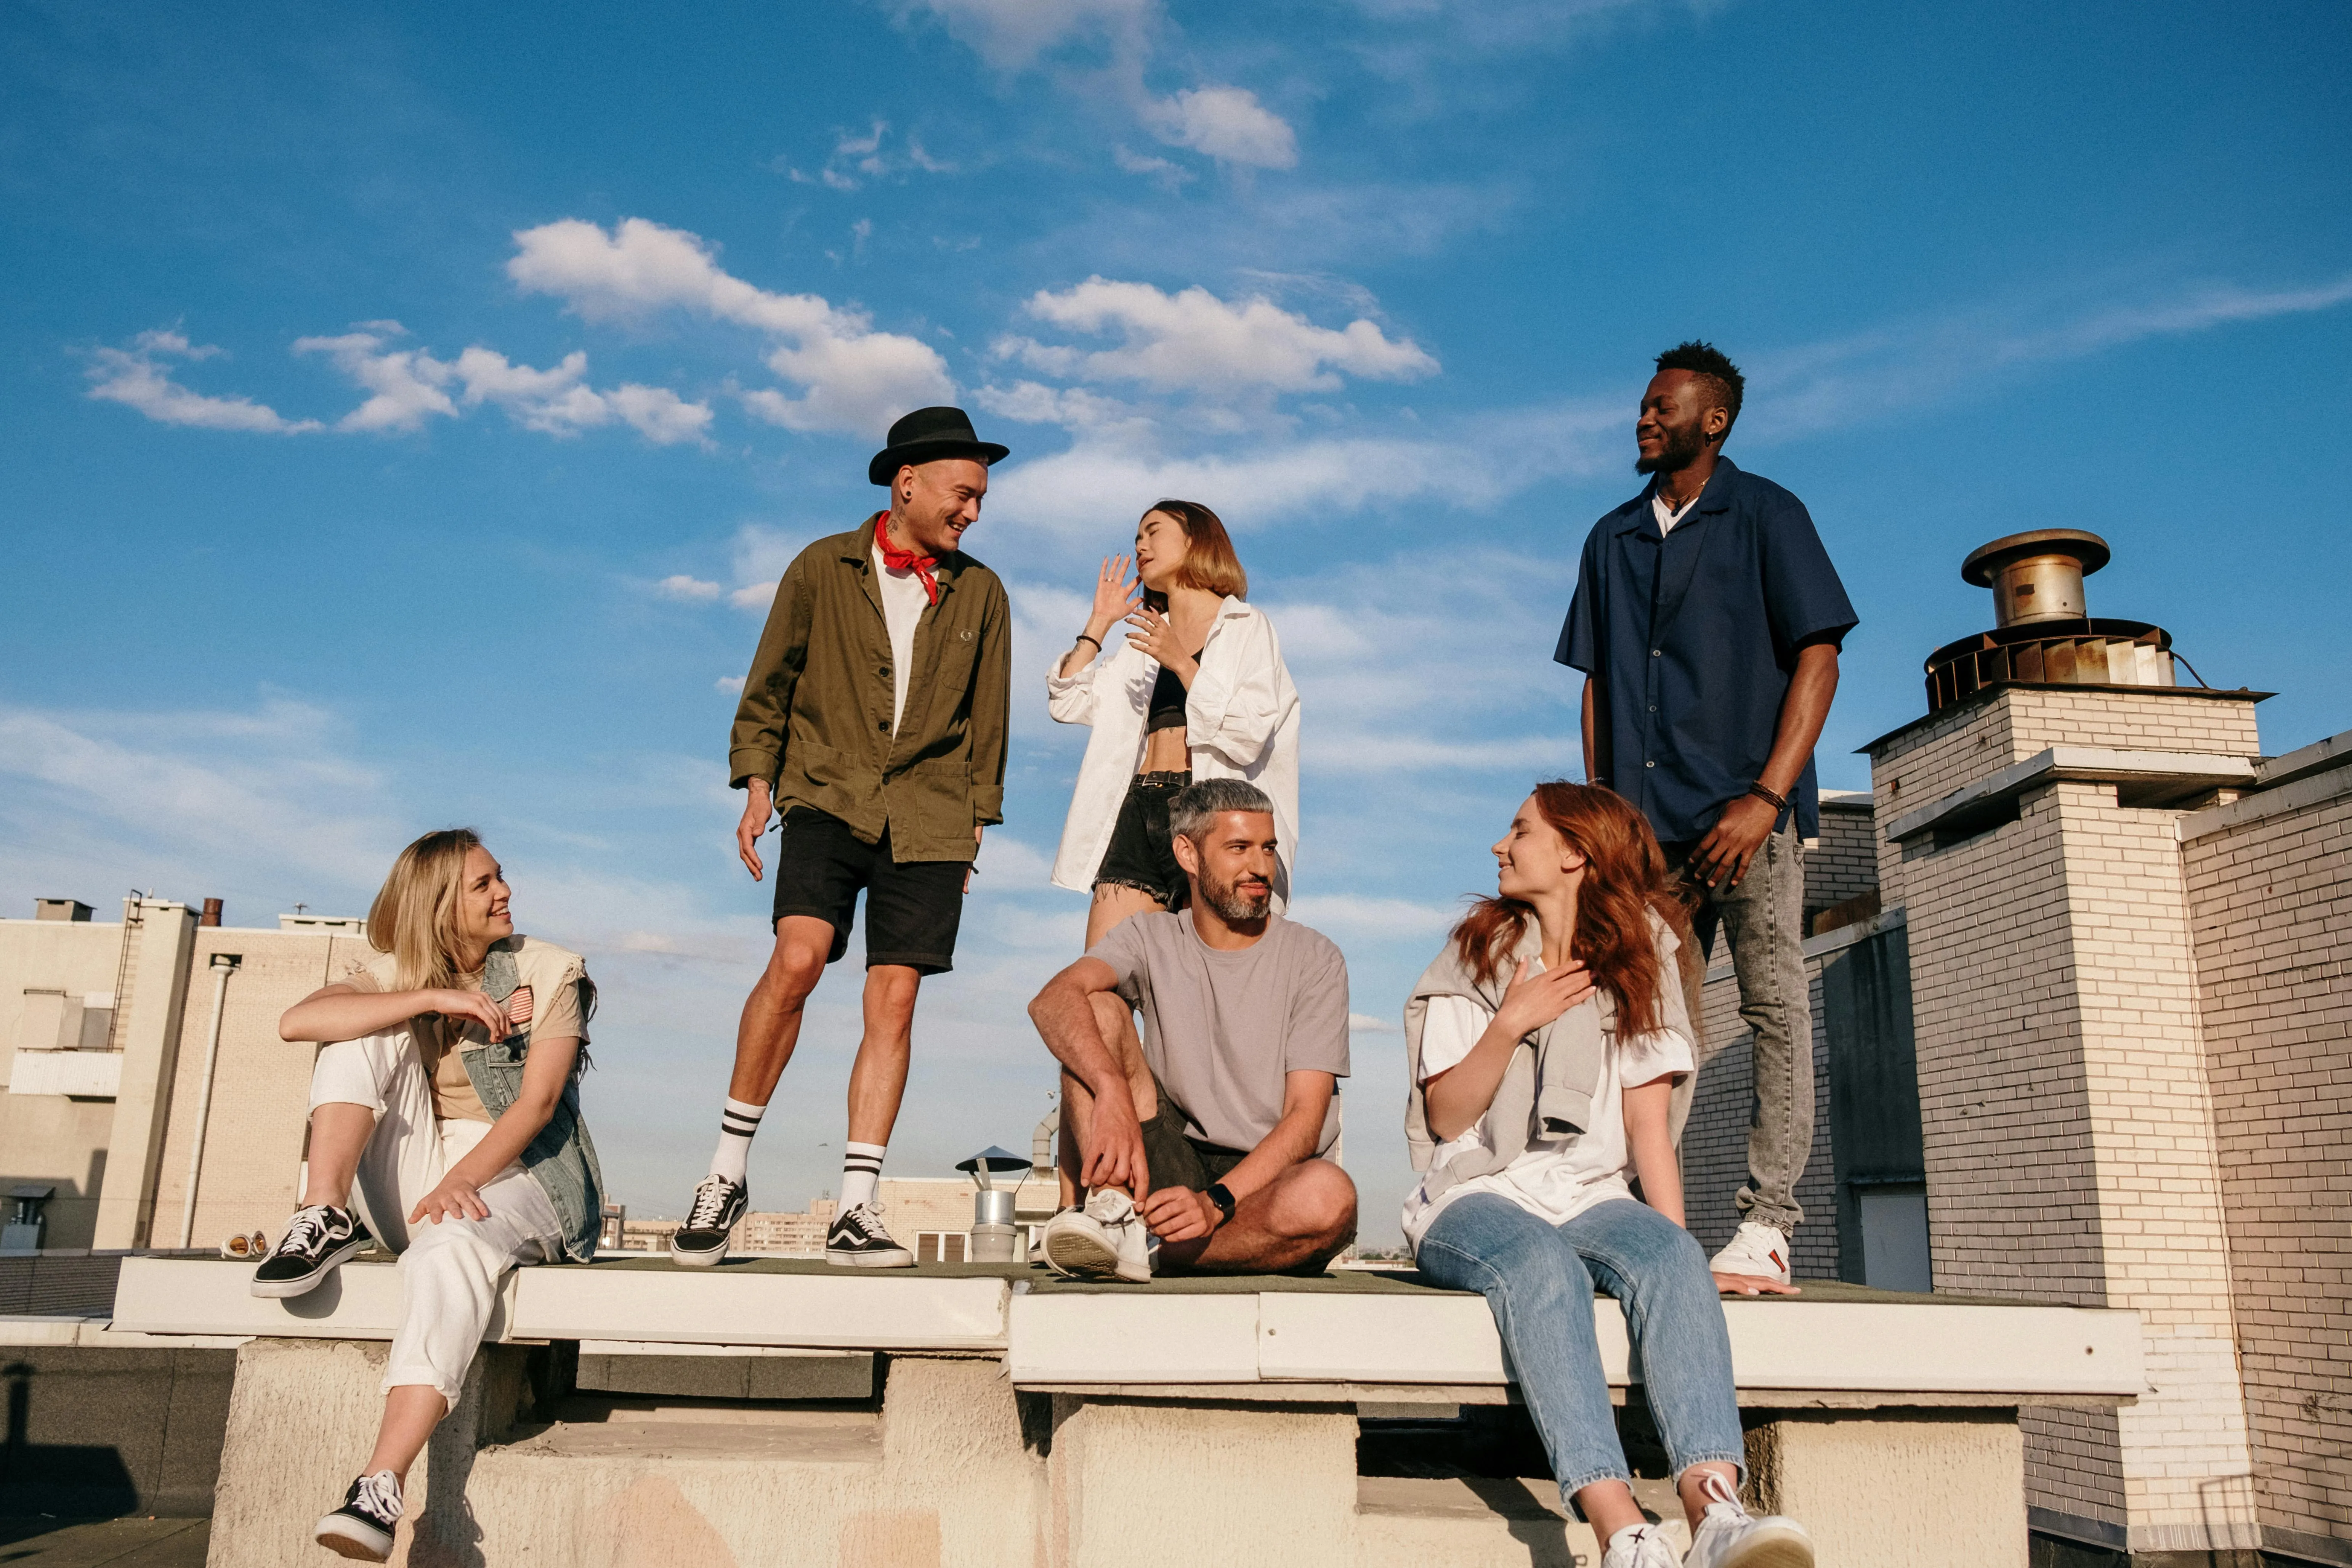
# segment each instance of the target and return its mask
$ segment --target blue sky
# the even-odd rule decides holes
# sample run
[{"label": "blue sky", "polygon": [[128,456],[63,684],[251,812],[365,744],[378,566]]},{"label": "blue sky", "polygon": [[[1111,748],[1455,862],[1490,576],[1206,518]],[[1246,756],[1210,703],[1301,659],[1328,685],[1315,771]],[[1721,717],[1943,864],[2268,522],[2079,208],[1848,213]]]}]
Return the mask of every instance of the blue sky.
[{"label": "blue sky", "polygon": [[[0,403],[16,435],[0,447],[0,909],[42,895],[226,897],[235,924],[292,907],[359,912],[400,843],[454,819],[482,826],[511,870],[525,928],[587,951],[605,992],[589,1109],[616,1194],[640,1212],[676,1212],[707,1153],[740,1003],[764,948],[763,897],[732,863],[724,737],[770,584],[798,547],[871,510],[863,463],[893,413],[951,396],[1013,449],[969,546],[1009,581],[1019,621],[1010,821],[991,835],[955,974],[928,986],[893,1170],[925,1174],[990,1142],[1023,1147],[1053,1081],[1020,1006],[1081,940],[1082,900],[1045,886],[1083,737],[1045,720],[1041,669],[1079,625],[1091,570],[1160,494],[1202,500],[1228,518],[1307,704],[1300,913],[1344,945],[1361,1016],[1348,1127],[1370,1240],[1391,1239],[1403,1184],[1396,1008],[1528,781],[1575,771],[1572,677],[1548,661],[1584,531],[1634,488],[1629,423],[1651,354],[1691,334],[1716,340],[1751,376],[1731,455],[1807,500],[1862,615],[1820,758],[1829,785],[1866,785],[1855,746],[1919,713],[1921,657],[1990,619],[1956,565],[1974,544],[2027,526],[2088,526],[2116,545],[2093,611],[2158,621],[2213,684],[2278,690],[2261,714],[2273,752],[2346,729],[2344,363],[2352,346],[2352,123],[2340,110],[2352,18],[2337,5],[1979,6],[1376,0],[1171,8],[1153,0],[942,0],[692,7],[184,7],[18,3],[0,11]],[[794,1206],[833,1184],[857,977],[830,977],[753,1160],[760,1206]]]}]

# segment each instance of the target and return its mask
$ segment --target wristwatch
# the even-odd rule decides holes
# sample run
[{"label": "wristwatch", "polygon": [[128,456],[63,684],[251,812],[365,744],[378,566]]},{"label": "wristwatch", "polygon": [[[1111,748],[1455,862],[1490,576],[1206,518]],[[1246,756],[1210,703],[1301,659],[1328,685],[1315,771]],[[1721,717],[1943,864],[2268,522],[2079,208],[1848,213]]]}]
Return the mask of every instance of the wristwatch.
[{"label": "wristwatch", "polygon": [[1204,1194],[1220,1210],[1223,1222],[1230,1222],[1234,1217],[1237,1201],[1223,1183],[1213,1183],[1204,1190]]}]

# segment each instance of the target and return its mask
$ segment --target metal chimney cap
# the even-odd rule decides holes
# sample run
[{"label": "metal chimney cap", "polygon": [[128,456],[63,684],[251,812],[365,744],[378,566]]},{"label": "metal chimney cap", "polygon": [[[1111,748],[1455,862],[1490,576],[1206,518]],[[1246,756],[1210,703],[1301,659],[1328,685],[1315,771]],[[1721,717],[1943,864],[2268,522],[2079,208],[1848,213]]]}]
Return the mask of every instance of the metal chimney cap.
[{"label": "metal chimney cap", "polygon": [[993,1145],[979,1154],[957,1163],[954,1168],[961,1172],[971,1173],[983,1168],[992,1173],[1034,1169],[1031,1160]]},{"label": "metal chimney cap", "polygon": [[2105,539],[2085,530],[2053,528],[2030,531],[2006,536],[1979,547],[1965,558],[1961,570],[1963,580],[1976,586],[1991,587],[2001,569],[2015,560],[2040,555],[2062,555],[2076,560],[2084,576],[2102,569],[2110,561],[2111,550]]}]

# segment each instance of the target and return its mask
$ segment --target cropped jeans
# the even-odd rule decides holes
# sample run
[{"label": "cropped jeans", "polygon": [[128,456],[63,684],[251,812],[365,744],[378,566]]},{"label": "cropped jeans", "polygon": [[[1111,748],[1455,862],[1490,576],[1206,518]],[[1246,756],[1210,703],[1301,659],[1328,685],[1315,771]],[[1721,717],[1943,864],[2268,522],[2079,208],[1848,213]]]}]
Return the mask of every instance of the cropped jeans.
[{"label": "cropped jeans", "polygon": [[[1809,1160],[1815,1120],[1815,1086],[1810,991],[1803,953],[1804,858],[1801,842],[1792,827],[1776,830],[1756,852],[1739,883],[1705,891],[1692,915],[1702,956],[1711,958],[1718,928],[1729,937],[1740,1002],[1739,1015],[1753,1035],[1751,1120],[1748,1151],[1748,1179],[1734,1197],[1740,1216],[1791,1234],[1804,1216],[1794,1192]],[[1678,874],[1687,866],[1697,841],[1664,846],[1670,871]],[[1701,1016],[1697,986],[1686,986],[1692,1018]]]},{"label": "cropped jeans", "polygon": [[1598,1344],[1593,1307],[1595,1285],[1622,1303],[1645,1396],[1677,1477],[1695,1464],[1715,1461],[1743,1465],[1744,1444],[1724,1312],[1702,1248],[1685,1229],[1633,1199],[1610,1199],[1556,1227],[1497,1194],[1464,1195],[1443,1208],[1423,1237],[1416,1255],[1421,1271],[1443,1286],[1481,1292],[1490,1306],[1525,1403],[1541,1437],[1565,1503],[1584,1487],[1607,1479],[1630,1480]]}]

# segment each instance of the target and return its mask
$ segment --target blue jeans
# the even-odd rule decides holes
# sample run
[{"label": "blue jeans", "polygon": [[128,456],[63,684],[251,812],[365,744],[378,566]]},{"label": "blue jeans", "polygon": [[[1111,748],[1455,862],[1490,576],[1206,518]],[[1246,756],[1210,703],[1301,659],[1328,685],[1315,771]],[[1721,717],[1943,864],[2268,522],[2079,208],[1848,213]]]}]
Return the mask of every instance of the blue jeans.
[{"label": "blue jeans", "polygon": [[1565,1502],[1588,1485],[1605,1479],[1631,1480],[1599,1352],[1593,1312],[1595,1285],[1622,1304],[1647,1400],[1676,1476],[1702,1461],[1743,1464],[1744,1446],[1725,1316],[1702,1249],[1687,1231],[1631,1198],[1609,1200],[1555,1227],[1496,1194],[1477,1193],[1456,1199],[1443,1209],[1422,1240],[1416,1258],[1423,1273],[1445,1287],[1479,1291],[1489,1303],[1524,1399],[1545,1446]]}]

